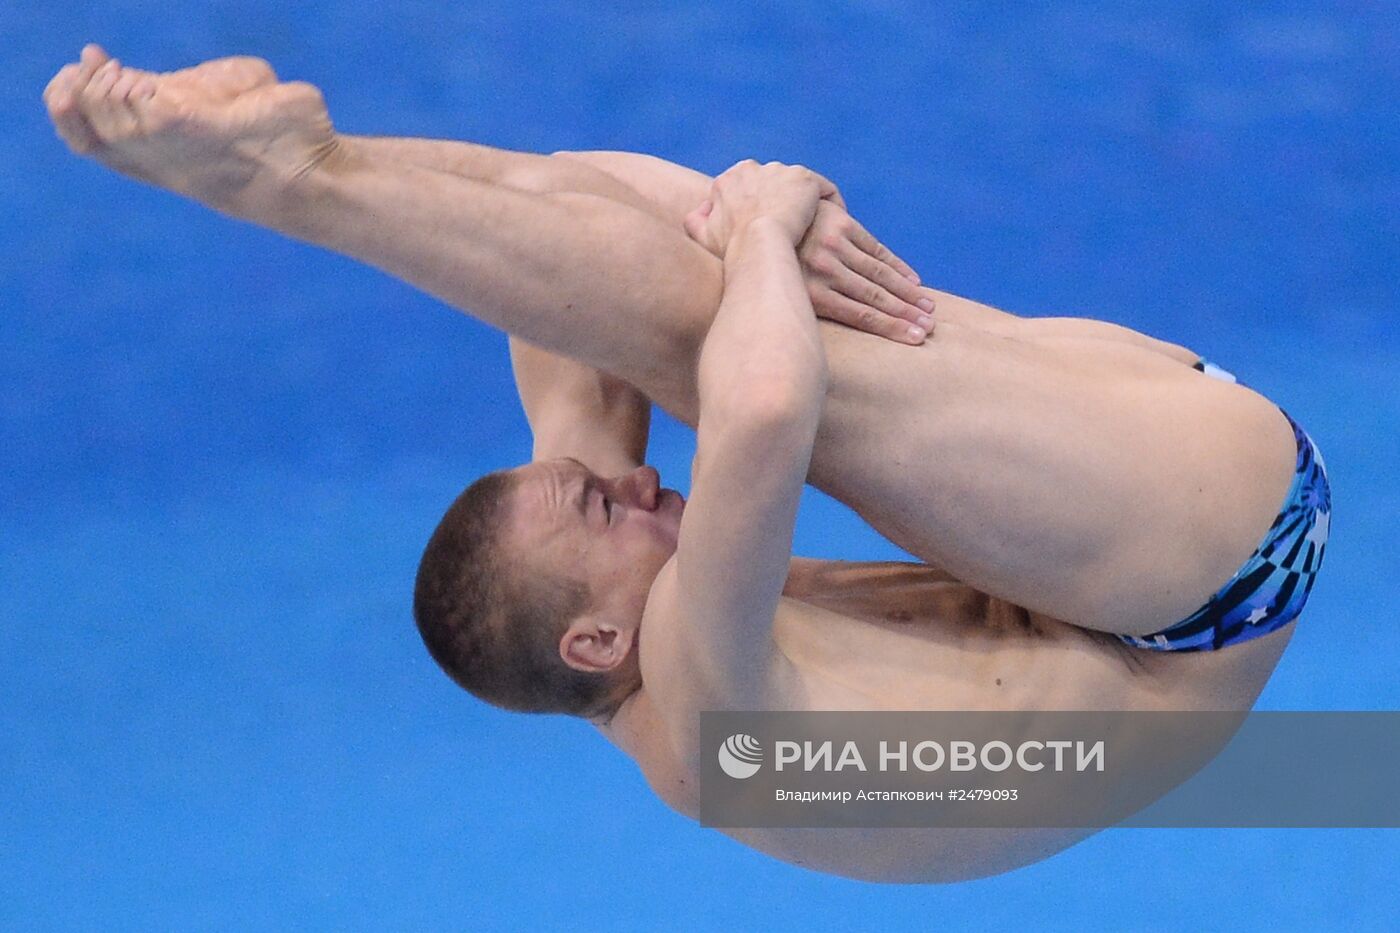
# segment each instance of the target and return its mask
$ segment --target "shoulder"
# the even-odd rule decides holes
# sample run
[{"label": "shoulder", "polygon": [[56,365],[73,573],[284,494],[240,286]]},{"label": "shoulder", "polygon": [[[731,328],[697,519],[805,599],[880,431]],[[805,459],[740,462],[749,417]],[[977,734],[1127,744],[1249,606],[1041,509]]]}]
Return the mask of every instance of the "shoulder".
[{"label": "shoulder", "polygon": [[713,654],[704,650],[702,620],[693,618],[687,607],[693,602],[681,585],[674,557],[659,573],[650,592],[641,625],[639,661],[643,685],[656,712],[655,723],[664,730],[679,759],[687,765],[692,764],[698,745],[700,716],[704,711],[743,708],[784,709],[793,708],[792,687],[796,680],[792,662],[768,640],[753,646],[753,652],[770,658],[762,666],[752,699],[739,703],[741,692],[733,689],[733,672],[714,668]]}]

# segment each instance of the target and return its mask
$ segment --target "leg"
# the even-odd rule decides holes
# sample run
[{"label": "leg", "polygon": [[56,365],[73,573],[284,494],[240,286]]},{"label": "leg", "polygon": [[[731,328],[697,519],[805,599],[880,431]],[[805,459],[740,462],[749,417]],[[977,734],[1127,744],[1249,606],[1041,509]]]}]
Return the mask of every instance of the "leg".
[{"label": "leg", "polygon": [[1052,617],[1115,633],[1143,635],[1177,622],[1201,606],[1239,568],[1275,517],[1291,472],[1293,444],[1286,420],[1270,402],[1247,390],[1207,378],[1167,356],[1107,339],[1002,335],[955,324],[943,324],[935,340],[908,359],[835,330],[826,336],[832,379],[827,415],[812,463],[812,481],[853,507],[889,539],[983,591]]},{"label": "leg", "polygon": [[[195,72],[166,77],[113,75],[96,83],[79,68],[57,78],[48,99],[56,124],[76,148],[116,168],[242,217],[371,263],[534,343],[624,378],[682,419],[696,422],[695,355],[723,290],[719,263],[671,225],[604,196],[571,192],[547,195],[363,155],[334,135],[318,91],[305,85],[264,85],[236,94]],[[1064,586],[1062,554],[1085,564],[1084,553],[1129,551],[1151,570],[1156,531],[1176,518],[1208,523],[1212,509],[1176,512],[1154,495],[1162,480],[1210,479],[1210,457],[1195,457],[1191,474],[1167,471],[1172,445],[1152,417],[1133,425],[1131,405],[1106,410],[1099,397],[1120,389],[1102,372],[1086,378],[1065,353],[1048,354],[983,331],[984,338],[911,350],[835,327],[825,327],[834,380],[812,476],[873,520],[881,531],[925,555],[993,594],[1066,618],[1081,601]],[[1167,454],[1146,458],[1125,454],[1124,438],[1146,434]],[[915,360],[927,375],[901,381],[913,397],[891,404],[891,385]],[[1173,434],[1195,452],[1201,446],[1178,414]],[[1151,385],[1135,379],[1138,400],[1162,407]],[[952,304],[993,319],[1013,318],[960,299]],[[986,435],[987,425],[1006,424],[1009,411],[1025,428]],[[91,125],[91,142],[80,139],[74,115]],[[1130,522],[1148,506],[1162,521]],[[851,419],[851,400],[872,401]],[[900,448],[933,436],[927,449]],[[943,427],[929,428],[928,415],[936,413]],[[1063,480],[1046,494],[1045,477]],[[1109,422],[1128,428],[1115,436]]]},{"label": "leg", "polygon": [[64,70],[46,93],[55,124],[73,148],[129,175],[196,199],[207,206],[366,261],[549,351],[564,353],[646,389],[653,399],[694,420],[694,357],[723,288],[719,261],[667,224],[605,196],[570,192],[547,195],[365,155],[334,134],[319,93],[308,85],[273,84],[230,95],[228,86],[213,80],[212,66],[166,76],[147,75],[106,62],[90,49],[81,64]]},{"label": "leg", "polygon": [[672,219],[633,185],[584,161],[500,149],[464,141],[421,138],[342,136],[364,160],[376,163],[400,163],[538,194],[584,194],[601,196],[652,215],[665,223]]},{"label": "leg", "polygon": [[[646,212],[671,225],[679,225],[687,213],[707,195],[712,178],[692,169],[645,154],[622,152],[558,152],[552,157],[501,150],[468,142],[417,138],[355,137],[356,149],[375,161],[401,162],[539,193],[571,193],[599,195]],[[1139,347],[1194,366],[1200,355],[1188,349],[1109,322],[1075,317],[1023,317],[927,287],[925,292],[936,300],[941,318],[996,333],[1052,338],[1100,339]]]}]

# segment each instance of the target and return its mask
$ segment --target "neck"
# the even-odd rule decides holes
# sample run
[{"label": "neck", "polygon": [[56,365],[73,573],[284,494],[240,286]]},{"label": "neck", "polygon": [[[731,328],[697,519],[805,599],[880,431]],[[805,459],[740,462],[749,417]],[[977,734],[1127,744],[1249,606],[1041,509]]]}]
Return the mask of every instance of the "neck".
[{"label": "neck", "polygon": [[590,723],[602,733],[608,740],[621,749],[629,752],[635,746],[639,731],[646,728],[644,724],[654,719],[654,711],[644,689],[639,685],[618,704],[610,713],[591,718]]}]

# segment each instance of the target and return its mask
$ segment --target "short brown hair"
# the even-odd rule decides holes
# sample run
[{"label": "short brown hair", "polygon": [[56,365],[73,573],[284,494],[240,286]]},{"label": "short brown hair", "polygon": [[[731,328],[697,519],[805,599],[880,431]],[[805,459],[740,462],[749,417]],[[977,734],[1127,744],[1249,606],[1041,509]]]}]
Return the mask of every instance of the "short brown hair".
[{"label": "short brown hair", "polygon": [[447,511],[426,546],[416,577],[413,610],[418,629],[431,656],[455,682],[484,701],[512,710],[591,716],[607,712],[615,683],[607,674],[574,670],[559,657],[558,644],[570,622],[590,608],[587,584],[555,574],[524,571],[521,559],[509,554],[503,537],[518,479],[506,470],[485,475],[466,488]]}]

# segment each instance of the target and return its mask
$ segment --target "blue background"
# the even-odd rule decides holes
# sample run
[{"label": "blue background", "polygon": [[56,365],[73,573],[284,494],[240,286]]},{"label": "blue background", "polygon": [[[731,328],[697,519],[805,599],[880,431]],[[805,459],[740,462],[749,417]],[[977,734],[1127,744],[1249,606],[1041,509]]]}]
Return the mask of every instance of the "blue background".
[{"label": "blue background", "polygon": [[[724,2],[707,5],[566,3],[126,2],[59,4],[9,0],[0,9],[0,823],[0,925],[7,928],[956,929],[1394,928],[1400,834],[1376,831],[1112,831],[1007,877],[948,887],[878,887],[810,874],[769,860],[673,815],[651,796],[630,763],[577,721],[511,717],[478,705],[435,671],[411,627],[408,596],[419,550],[448,500],[474,475],[527,457],[527,431],[512,394],[503,338],[369,269],[216,216],[71,157],[49,131],[38,97],[49,76],[91,39],[133,64],[165,70],[224,53],[251,52],[322,88],[345,131],[469,138],[520,149],[623,148],[651,151],[714,172],[745,155],[808,163],[836,179],[865,223],[939,286],[1017,311],[1096,315],[1194,346],[1272,396],[1312,431],[1327,456],[1338,509],[1327,564],[1304,621],[1260,705],[1286,709],[1397,708],[1400,643],[1395,590],[1400,338],[1394,325],[1400,185],[1400,19],[1391,3],[1083,4]],[[813,495],[798,530],[803,552],[840,557],[886,557],[895,553],[839,507]],[[691,438],[665,421],[654,432],[653,457],[670,483],[685,477]]]}]

